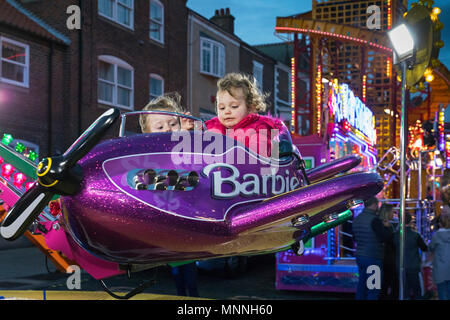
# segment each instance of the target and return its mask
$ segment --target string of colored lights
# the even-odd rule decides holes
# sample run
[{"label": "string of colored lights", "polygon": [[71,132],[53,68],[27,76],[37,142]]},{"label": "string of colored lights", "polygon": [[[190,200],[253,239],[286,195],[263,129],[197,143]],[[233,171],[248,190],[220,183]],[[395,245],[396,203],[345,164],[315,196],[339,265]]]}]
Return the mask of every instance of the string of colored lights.
[{"label": "string of colored lights", "polygon": [[296,114],[296,71],[295,73],[296,67],[296,58],[292,56],[291,61],[291,122],[292,132],[295,133],[296,129],[296,121],[297,123]]},{"label": "string of colored lights", "polygon": [[349,36],[345,35],[328,32],[317,30],[300,28],[290,27],[275,27],[275,32],[296,32],[316,34],[318,35],[327,36],[359,43],[373,47],[373,48],[388,52],[388,53],[392,53],[393,49],[370,41]]},{"label": "string of colored lights", "polygon": [[316,113],[317,119],[317,133],[320,137],[321,131],[321,115],[322,105],[321,107],[322,99],[322,66],[318,65],[317,69],[316,82],[316,105],[317,109]]},{"label": "string of colored lights", "polygon": [[4,162],[4,158],[0,157],[1,175],[5,183],[12,184],[18,191],[23,193],[33,186],[34,181],[29,181],[26,175],[16,169],[15,167],[8,163]]},{"label": "string of colored lights", "polygon": [[392,58],[388,57],[386,63],[386,75],[389,79],[391,76],[391,70],[392,64],[391,59]]},{"label": "string of colored lights", "polygon": [[445,120],[444,114],[444,110],[445,109],[441,108],[438,115],[438,125],[439,139],[438,144],[439,142],[439,150],[441,151],[445,150],[445,146],[444,127],[444,118]]},{"label": "string of colored lights", "polygon": [[[3,178],[4,182],[14,186],[20,192],[24,192],[30,188],[35,182],[28,178],[23,172],[18,170],[11,164],[6,162],[3,157],[0,156],[1,174],[2,179]],[[19,154],[24,156],[34,163],[38,158],[38,154],[33,150],[29,149],[21,142],[17,141],[14,147],[13,146],[14,137],[11,134],[5,133],[2,138],[1,142],[7,149],[13,150]]]},{"label": "string of colored lights", "polygon": [[363,75],[362,80],[362,101],[365,102],[366,102],[366,88],[367,76],[365,75]]},{"label": "string of colored lights", "polygon": [[450,167],[450,140],[447,140],[446,143],[446,168],[449,169]]},{"label": "string of colored lights", "polygon": [[[34,161],[38,159],[38,155],[34,150],[26,148],[25,145],[20,142],[17,142],[15,146],[15,151],[23,155],[32,161]],[[4,145],[9,146],[14,139],[11,134],[5,133],[1,141]]]},{"label": "string of colored lights", "polygon": [[[36,184],[33,177],[28,176],[20,170],[26,170],[19,162],[21,161],[15,162],[8,152],[3,153],[5,149],[24,156],[33,162],[38,159],[38,155],[34,150],[30,150],[21,143],[17,142],[14,147],[12,146],[14,140],[11,134],[4,134],[1,141],[4,146],[2,149],[2,154],[0,157],[0,167],[1,171],[0,178],[0,183],[8,187],[12,191],[18,195],[22,195]],[[61,212],[58,208],[55,208],[55,201],[51,201],[48,207],[45,208],[38,217],[39,221],[54,221]],[[8,159],[17,165],[16,167],[4,159]]]},{"label": "string of colored lights", "polygon": [[[32,180],[9,163],[4,162],[4,158],[0,157],[1,173],[0,178],[0,182],[6,186],[18,195],[22,195],[32,187],[36,182]],[[54,221],[56,216],[62,211],[56,209],[51,205],[56,201],[51,201],[48,207],[44,208],[43,212],[38,217],[40,221]]]},{"label": "string of colored lights", "polygon": [[392,26],[392,9],[391,0],[387,0],[387,29],[390,30]]}]

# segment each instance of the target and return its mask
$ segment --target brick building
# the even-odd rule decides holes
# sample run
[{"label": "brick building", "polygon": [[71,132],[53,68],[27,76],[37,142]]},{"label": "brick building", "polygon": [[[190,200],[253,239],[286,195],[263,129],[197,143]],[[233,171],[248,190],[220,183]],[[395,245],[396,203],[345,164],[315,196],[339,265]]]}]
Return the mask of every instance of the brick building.
[{"label": "brick building", "polygon": [[24,8],[17,2],[6,0],[0,0],[0,49],[1,54],[0,75],[0,105],[2,112],[0,119],[1,134],[8,133],[14,137],[21,139],[26,146],[43,155],[63,150],[65,142],[61,139],[67,132],[65,124],[69,120],[64,112],[67,106],[67,87],[69,83],[69,73],[67,52],[71,43],[70,39]]},{"label": "brick building", "polygon": [[[36,115],[30,116],[29,126],[39,122],[41,127],[31,130],[38,135],[43,135],[44,129],[53,130],[51,144],[58,146],[56,151],[63,151],[101,114],[110,107],[118,107],[123,111],[141,110],[152,97],[167,92],[177,91],[185,99],[187,90],[187,67],[186,63],[187,47],[187,15],[186,0],[110,1],[61,0],[57,1],[45,0],[1,0],[2,8],[12,4],[43,22],[45,31],[54,30],[66,43],[54,45],[53,58],[61,60],[59,64],[53,67],[53,85],[41,88],[48,80],[37,70],[46,69],[46,65],[49,49],[30,46],[30,50],[36,57],[30,60],[30,77],[37,80],[30,82],[30,89],[22,94],[30,101],[45,100],[36,107]],[[37,121],[37,115],[43,115],[48,108],[45,93],[49,88],[53,88],[53,95],[60,94],[52,99],[51,125],[49,129],[47,118]],[[80,29],[70,29],[67,23],[75,11],[67,11],[73,5],[80,9]],[[34,139],[44,149],[51,140]],[[24,43],[38,42],[31,34]],[[16,131],[18,136],[26,135],[18,127]],[[111,130],[108,136],[117,135],[117,131]],[[37,61],[37,54],[42,56],[42,61]],[[22,127],[28,122],[20,121]]]},{"label": "brick building", "polygon": [[[26,54],[27,85],[17,85],[0,79],[0,102],[6,106],[3,110],[11,109],[0,121],[4,131],[27,141],[39,149],[40,157],[61,153],[100,115],[109,107],[119,107],[123,112],[141,110],[151,98],[169,92],[178,92],[182,97],[182,104],[195,115],[206,119],[215,116],[216,81],[226,73],[241,71],[255,76],[264,92],[268,93],[269,112],[274,115],[275,101],[275,70],[276,60],[247,44],[234,34],[234,18],[227,9],[217,10],[216,15],[209,20],[186,8],[186,0],[113,1],[59,0],[0,0],[0,33],[3,43],[13,43],[7,39],[17,41]],[[109,131],[107,137],[117,136],[118,131],[116,127]],[[18,19],[7,19],[19,14],[24,20],[21,25]],[[5,61],[11,65],[17,62]]]}]

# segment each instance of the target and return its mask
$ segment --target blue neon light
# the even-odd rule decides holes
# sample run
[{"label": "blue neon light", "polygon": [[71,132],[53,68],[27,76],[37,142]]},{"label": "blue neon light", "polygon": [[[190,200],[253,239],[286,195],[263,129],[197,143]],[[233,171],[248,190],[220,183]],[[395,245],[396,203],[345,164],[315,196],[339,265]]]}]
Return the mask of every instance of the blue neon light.
[{"label": "blue neon light", "polygon": [[376,155],[368,151],[368,144],[364,141],[362,140],[358,137],[353,134],[354,133],[349,132],[346,138],[339,133],[335,133],[335,138],[344,142],[348,142],[348,140],[349,140],[356,144],[360,147],[361,153],[365,155],[369,158],[372,159],[372,164],[376,164]]},{"label": "blue neon light", "polygon": [[362,132],[369,140],[372,144],[376,144],[376,132],[373,121],[373,113],[359,98],[355,96],[352,90],[350,90],[347,84],[340,84],[338,87],[334,86],[329,101],[329,108],[334,116],[336,124],[345,119],[354,128]]}]

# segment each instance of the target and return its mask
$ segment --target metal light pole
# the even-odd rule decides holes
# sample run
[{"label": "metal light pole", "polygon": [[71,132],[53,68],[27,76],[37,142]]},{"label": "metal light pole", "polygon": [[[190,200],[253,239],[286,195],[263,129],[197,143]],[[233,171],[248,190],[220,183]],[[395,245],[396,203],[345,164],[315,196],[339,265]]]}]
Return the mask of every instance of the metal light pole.
[{"label": "metal light pole", "polygon": [[407,83],[406,78],[407,66],[413,61],[407,61],[411,58],[414,58],[414,40],[408,28],[404,23],[388,31],[388,35],[394,48],[394,64],[400,65],[401,73],[401,88],[400,139],[400,217],[399,261],[399,299],[403,301],[404,295],[404,280],[405,276],[404,267],[404,254],[405,248],[404,244],[405,238],[405,216],[406,179],[405,172],[407,148],[407,127],[406,104],[406,87]]},{"label": "metal light pole", "polygon": [[406,180],[405,174],[406,154],[406,134],[407,130],[406,115],[406,70],[407,62],[405,60],[401,62],[401,80],[402,78],[401,87],[401,109],[400,140],[400,208],[400,235],[399,270],[399,299],[404,300],[404,279],[405,275],[404,270],[404,252],[405,230],[405,212]]}]

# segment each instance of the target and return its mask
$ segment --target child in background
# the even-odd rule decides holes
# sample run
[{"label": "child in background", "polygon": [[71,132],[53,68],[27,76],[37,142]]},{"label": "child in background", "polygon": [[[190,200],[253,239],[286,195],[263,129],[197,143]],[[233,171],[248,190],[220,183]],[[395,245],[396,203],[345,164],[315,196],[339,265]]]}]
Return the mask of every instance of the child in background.
[{"label": "child in background", "polygon": [[[193,121],[189,119],[171,115],[157,114],[141,114],[139,120],[140,125],[143,133],[165,132],[169,132],[183,130],[189,130],[193,129]],[[142,110],[145,111],[165,111],[179,113],[183,113],[180,103],[181,97],[179,94],[173,94],[173,96],[167,95],[158,97],[150,101]],[[190,113],[184,113],[188,115]]]},{"label": "child in background", "polygon": [[439,300],[450,300],[450,209],[446,204],[443,210],[439,217],[439,229],[434,233],[429,246],[430,251],[433,253],[433,279],[437,288]]},{"label": "child in background", "polygon": [[271,142],[272,136],[282,128],[283,124],[281,120],[267,116],[257,114],[266,110],[265,95],[261,93],[257,86],[256,80],[250,78],[244,74],[236,73],[229,73],[219,80],[217,84],[216,107],[218,116],[206,122],[207,129],[211,131],[232,137],[254,151],[264,156],[270,156],[271,152]]}]

